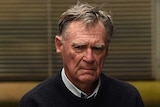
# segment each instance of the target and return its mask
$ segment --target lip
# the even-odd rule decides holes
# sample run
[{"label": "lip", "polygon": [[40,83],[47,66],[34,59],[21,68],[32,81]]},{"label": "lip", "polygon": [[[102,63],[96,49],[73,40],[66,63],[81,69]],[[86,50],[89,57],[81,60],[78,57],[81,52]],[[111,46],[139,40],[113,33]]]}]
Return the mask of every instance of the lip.
[{"label": "lip", "polygon": [[84,68],[82,69],[89,70],[94,70],[94,68]]},{"label": "lip", "polygon": [[80,68],[83,70],[91,71],[95,70],[95,68]]}]

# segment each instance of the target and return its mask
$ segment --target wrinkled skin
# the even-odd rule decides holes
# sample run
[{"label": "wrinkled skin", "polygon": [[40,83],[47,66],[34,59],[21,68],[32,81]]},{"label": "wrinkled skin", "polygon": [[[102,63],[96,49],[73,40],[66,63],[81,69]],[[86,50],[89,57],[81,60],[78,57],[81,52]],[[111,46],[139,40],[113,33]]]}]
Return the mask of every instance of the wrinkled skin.
[{"label": "wrinkled skin", "polygon": [[64,66],[65,73],[70,81],[80,89],[85,92],[89,94],[92,92],[96,85],[98,79],[101,73],[103,65],[105,58],[108,54],[108,43],[106,42],[107,37],[106,32],[104,26],[101,22],[99,22],[93,25],[89,26],[86,27],[81,21],[75,21],[70,24],[66,30],[66,37],[64,38],[61,37],[63,36],[57,35],[55,39],[56,47],[56,52],[60,54],[62,58]]}]

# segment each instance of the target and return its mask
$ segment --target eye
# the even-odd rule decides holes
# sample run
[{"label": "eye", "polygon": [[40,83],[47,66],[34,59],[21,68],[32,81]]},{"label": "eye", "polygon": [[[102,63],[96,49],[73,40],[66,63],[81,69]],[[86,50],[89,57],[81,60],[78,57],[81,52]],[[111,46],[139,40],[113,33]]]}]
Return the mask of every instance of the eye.
[{"label": "eye", "polygon": [[73,48],[82,49],[85,47],[82,45],[78,45]]},{"label": "eye", "polygon": [[96,53],[100,53],[104,51],[105,47],[103,46],[94,46],[96,47],[92,47],[92,50]]},{"label": "eye", "polygon": [[73,45],[73,50],[74,48],[75,52],[79,53],[84,51],[86,49],[86,45]]}]

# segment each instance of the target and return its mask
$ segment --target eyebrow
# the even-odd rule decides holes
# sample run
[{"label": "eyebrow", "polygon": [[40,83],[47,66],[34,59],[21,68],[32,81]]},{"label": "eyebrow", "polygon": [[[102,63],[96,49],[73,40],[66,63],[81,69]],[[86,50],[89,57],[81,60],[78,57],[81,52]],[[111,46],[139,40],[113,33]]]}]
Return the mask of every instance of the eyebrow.
[{"label": "eyebrow", "polygon": [[[72,46],[76,46],[83,45],[81,46],[86,45],[88,44],[86,43],[78,42],[74,42],[73,41]],[[90,47],[95,47],[100,48],[105,47],[105,44],[103,43],[98,43]]]},{"label": "eyebrow", "polygon": [[92,47],[95,47],[100,48],[105,47],[105,44],[103,43],[100,43],[96,44]]},{"label": "eyebrow", "polygon": [[88,45],[86,43],[78,42],[74,42],[73,41],[72,46],[84,45]]}]

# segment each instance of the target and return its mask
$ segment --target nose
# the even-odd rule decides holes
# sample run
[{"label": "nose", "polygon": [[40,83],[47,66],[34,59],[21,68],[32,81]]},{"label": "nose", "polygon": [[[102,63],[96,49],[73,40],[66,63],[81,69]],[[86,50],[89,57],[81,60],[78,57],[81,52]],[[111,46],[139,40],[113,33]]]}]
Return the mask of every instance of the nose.
[{"label": "nose", "polygon": [[83,60],[88,63],[93,63],[94,61],[94,57],[92,49],[88,48],[85,53]]}]

